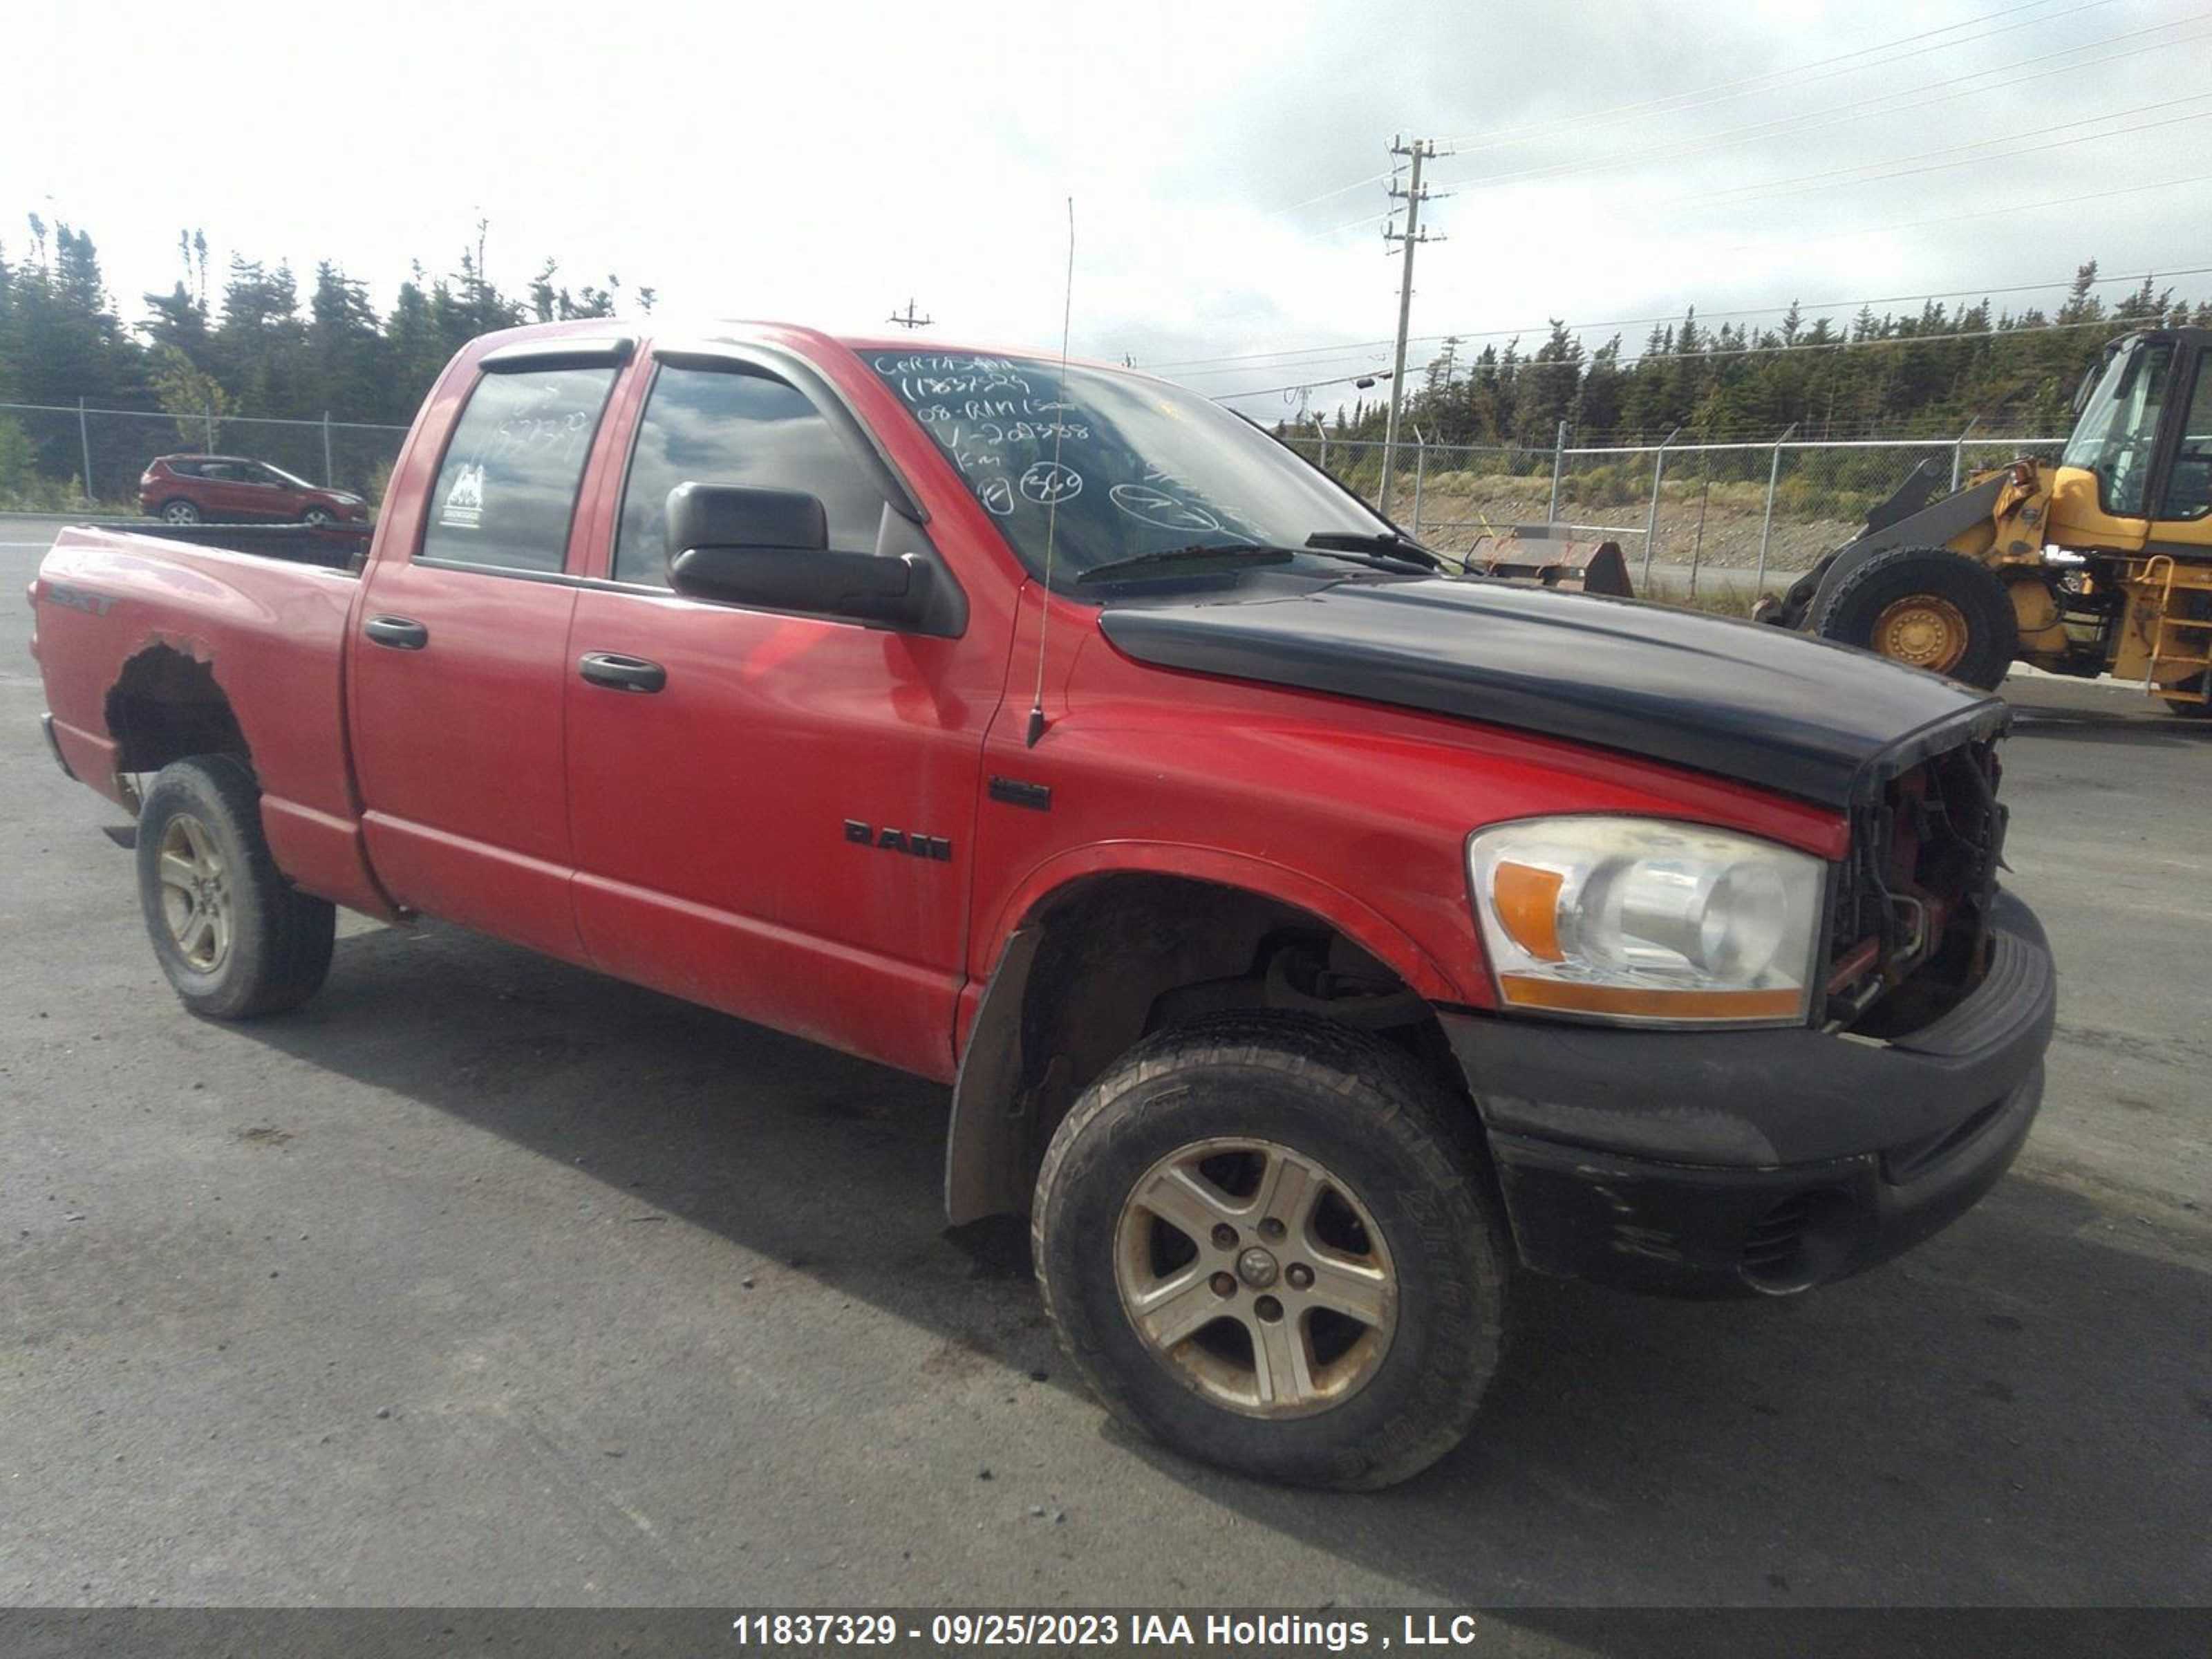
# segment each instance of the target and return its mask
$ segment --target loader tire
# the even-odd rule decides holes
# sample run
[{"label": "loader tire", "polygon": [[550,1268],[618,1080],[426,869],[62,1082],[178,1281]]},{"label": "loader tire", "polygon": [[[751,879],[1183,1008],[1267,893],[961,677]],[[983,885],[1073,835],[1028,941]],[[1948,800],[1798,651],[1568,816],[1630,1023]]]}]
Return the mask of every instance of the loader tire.
[{"label": "loader tire", "polygon": [[1468,1108],[1402,1051],[1371,1035],[1297,1015],[1237,1012],[1164,1027],[1135,1046],[1085,1091],[1054,1135],[1039,1174],[1032,1223],[1036,1271],[1045,1307],[1073,1364],[1117,1418],[1188,1455],[1265,1480],[1346,1490],[1371,1490],[1408,1478],[1449,1450],[1467,1432],[1500,1357],[1509,1294],[1510,1245]]},{"label": "loader tire", "polygon": [[185,1008],[205,1018],[235,1020],[286,1011],[304,1003],[324,983],[333,956],[335,908],[330,902],[299,891],[277,870],[261,830],[258,787],[246,763],[232,756],[216,755],[179,760],[161,769],[146,794],[137,840],[137,865],[143,911],[156,958]]},{"label": "loader tire", "polygon": [[1820,637],[1875,651],[1897,661],[1953,678],[1987,691],[2002,682],[2014,655],[2018,628],[2010,599],[1993,573],[1966,556],[1945,549],[1904,547],[1885,550],[1850,567],[1823,586],[1812,607],[1810,629]]},{"label": "loader tire", "polygon": [[[2184,699],[2168,699],[2166,702],[2166,708],[2175,715],[2183,719],[2202,720],[2212,718],[2212,701],[2197,701]],[[2199,674],[2179,690],[2201,693],[2212,690],[2212,674]]]}]

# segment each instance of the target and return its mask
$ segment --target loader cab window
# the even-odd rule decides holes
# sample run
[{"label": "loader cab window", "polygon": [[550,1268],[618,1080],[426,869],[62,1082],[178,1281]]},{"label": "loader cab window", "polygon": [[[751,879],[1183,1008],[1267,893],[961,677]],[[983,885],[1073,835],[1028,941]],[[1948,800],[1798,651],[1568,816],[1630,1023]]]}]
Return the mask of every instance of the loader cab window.
[{"label": "loader cab window", "polygon": [[2212,511],[2212,356],[2199,350],[2193,393],[2187,407],[2183,430],[2166,483],[2158,517],[2167,520],[2202,519]]},{"label": "loader cab window", "polygon": [[2087,399],[2060,459],[2062,465],[2087,470],[2097,478],[2100,507],[2113,517],[2147,516],[2148,474],[2172,374],[2174,347],[2160,343],[2119,353],[2107,365]]}]

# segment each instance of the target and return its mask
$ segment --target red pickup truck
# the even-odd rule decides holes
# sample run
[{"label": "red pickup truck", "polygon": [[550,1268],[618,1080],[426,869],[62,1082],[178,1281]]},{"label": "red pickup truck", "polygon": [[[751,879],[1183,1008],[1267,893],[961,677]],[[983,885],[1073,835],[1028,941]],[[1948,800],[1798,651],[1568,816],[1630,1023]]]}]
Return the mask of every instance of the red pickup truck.
[{"label": "red pickup truck", "polygon": [[331,963],[334,909],[439,917],[950,1084],[946,1198],[952,1221],[1027,1213],[1044,1301],[1078,1368],[1115,1412],[1191,1455],[1283,1480],[1371,1487],[1419,1470],[1463,1435],[1498,1361],[1519,1269],[1691,1295],[1796,1293],[1887,1257],[1957,1218],[2007,1169],[2038,1109],[2056,993],[2049,950],[2031,913],[1998,887],[2000,701],[1868,654],[1726,620],[1461,574],[1250,424],[1166,382],[1091,363],[742,325],[675,336],[591,321],[496,334],[462,350],[419,413],[357,574],[109,530],[64,532],[31,587],[52,743],[62,767],[136,814],[137,871],[155,956],[189,1009],[220,1019],[277,1012],[313,994]]}]

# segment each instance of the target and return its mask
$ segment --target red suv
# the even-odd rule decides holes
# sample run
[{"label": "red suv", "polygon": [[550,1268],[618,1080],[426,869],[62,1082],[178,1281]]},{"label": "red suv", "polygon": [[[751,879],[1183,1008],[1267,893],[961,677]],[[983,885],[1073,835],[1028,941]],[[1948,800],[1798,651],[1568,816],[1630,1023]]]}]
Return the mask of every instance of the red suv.
[{"label": "red suv", "polygon": [[318,487],[265,462],[234,456],[180,454],[156,458],[139,480],[143,513],[173,524],[256,520],[315,525],[365,520],[368,509],[362,496]]}]

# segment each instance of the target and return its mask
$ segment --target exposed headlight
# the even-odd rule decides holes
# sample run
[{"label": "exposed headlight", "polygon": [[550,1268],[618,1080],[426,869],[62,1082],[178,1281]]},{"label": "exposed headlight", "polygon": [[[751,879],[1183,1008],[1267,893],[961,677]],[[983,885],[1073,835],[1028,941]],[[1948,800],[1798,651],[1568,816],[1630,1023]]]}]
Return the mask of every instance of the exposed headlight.
[{"label": "exposed headlight", "polygon": [[1472,894],[1503,1006],[1636,1024],[1789,1024],[1808,1017],[1826,868],[1820,860],[1771,842],[1685,823],[1646,818],[1593,816],[1525,820],[1498,825],[1470,835],[1467,849]]}]

